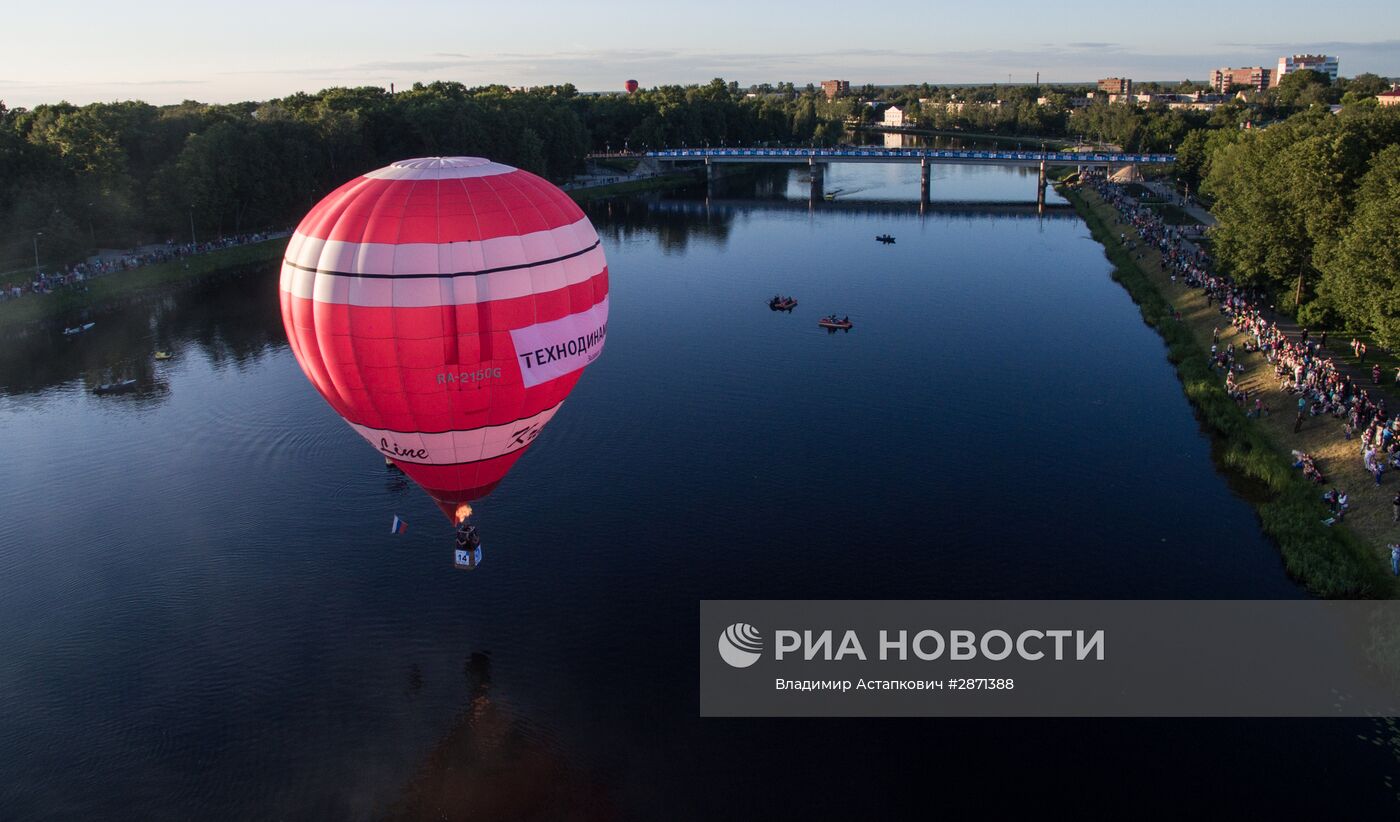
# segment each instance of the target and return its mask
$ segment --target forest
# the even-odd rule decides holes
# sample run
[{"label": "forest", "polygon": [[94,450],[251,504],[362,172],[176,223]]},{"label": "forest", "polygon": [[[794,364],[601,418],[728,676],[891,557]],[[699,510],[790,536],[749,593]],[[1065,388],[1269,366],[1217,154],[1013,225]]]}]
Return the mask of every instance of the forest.
[{"label": "forest", "polygon": [[202,238],[291,225],[322,196],[355,175],[410,156],[483,155],[561,182],[582,169],[587,152],[677,145],[836,142],[842,125],[819,119],[813,97],[748,96],[719,79],[705,85],[660,87],[631,94],[581,95],[570,84],[515,91],[503,86],[470,88],[450,81],[417,85],[394,93],[378,87],[338,88],[267,101],[217,105],[189,102],[165,107],[130,101],[77,106],[65,103],[10,110],[0,101],[0,273],[32,264],[32,246],[38,234],[47,266],[76,259],[99,247],[125,247],[154,240]]}]

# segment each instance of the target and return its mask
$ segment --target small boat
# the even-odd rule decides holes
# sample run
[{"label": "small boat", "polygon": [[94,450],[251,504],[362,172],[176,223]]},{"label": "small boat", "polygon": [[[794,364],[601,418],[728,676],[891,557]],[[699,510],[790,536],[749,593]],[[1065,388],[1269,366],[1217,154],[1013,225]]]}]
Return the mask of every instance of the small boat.
[{"label": "small boat", "polygon": [[93,389],[93,393],[99,395],[125,393],[135,389],[137,383],[137,379],[127,379],[121,381],[99,385]]},{"label": "small boat", "polygon": [[64,336],[73,336],[82,333],[91,329],[95,326],[95,322],[89,322],[79,326],[70,328],[65,328],[63,332]]},{"label": "small boat", "polygon": [[886,234],[881,235],[877,235],[876,239],[880,242],[886,244],[891,244],[895,243],[895,239],[892,235]]},{"label": "small boat", "polygon": [[853,323],[848,319],[837,320],[833,316],[820,319],[818,323],[822,328],[848,330],[853,327]]},{"label": "small boat", "polygon": [[170,360],[174,355],[166,351],[156,351],[154,354],[154,359],[160,361]]},{"label": "small boat", "polygon": [[768,303],[771,310],[778,311],[791,311],[798,304],[796,299],[790,297],[786,297],[781,299],[771,299]]}]

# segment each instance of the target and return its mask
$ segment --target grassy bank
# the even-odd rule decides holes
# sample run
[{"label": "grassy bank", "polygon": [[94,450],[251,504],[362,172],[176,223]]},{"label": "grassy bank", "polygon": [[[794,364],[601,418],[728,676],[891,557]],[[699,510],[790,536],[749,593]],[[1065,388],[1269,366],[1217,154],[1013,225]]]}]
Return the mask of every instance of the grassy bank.
[{"label": "grassy bank", "polygon": [[118,300],[141,296],[190,284],[223,272],[271,262],[281,257],[288,239],[283,237],[262,242],[222,249],[181,259],[103,276],[87,281],[85,291],[63,290],[50,295],[30,295],[0,303],[0,331],[71,317],[85,309],[96,307]]},{"label": "grassy bank", "polygon": [[[1240,383],[1261,394],[1274,413],[1259,420],[1249,419],[1224,390],[1223,377],[1206,364],[1213,328],[1221,327],[1223,345],[1233,332],[1223,317],[1196,292],[1171,282],[1155,250],[1128,251],[1117,237],[1132,230],[1118,221],[1115,211],[1090,191],[1065,188],[1060,191],[1075,206],[1115,267],[1112,276],[1127,290],[1141,310],[1144,321],[1162,335],[1186,393],[1204,423],[1218,438],[1217,457],[1225,467],[1249,479],[1262,490],[1255,502],[1264,531],[1279,544],[1288,573],[1318,596],[1337,598],[1394,596],[1396,590],[1382,559],[1387,530],[1376,520],[1389,520],[1388,499],[1366,487],[1342,486],[1357,501],[1345,524],[1329,527],[1322,523],[1329,513],[1321,500],[1323,488],[1304,479],[1299,470],[1291,468],[1291,448],[1324,455],[1323,469],[1333,480],[1342,475],[1349,484],[1355,478],[1342,466],[1355,449],[1348,443],[1336,451],[1339,428],[1329,433],[1323,427],[1327,417],[1310,420],[1304,436],[1291,434],[1293,419],[1291,398],[1277,390],[1271,367],[1257,355],[1243,355],[1248,368]],[[1172,309],[1181,310],[1183,320],[1175,320]]]},{"label": "grassy bank", "polygon": [[697,176],[692,173],[667,175],[609,185],[577,189],[566,192],[577,202],[587,202],[593,200],[654,190],[662,190],[697,184]]}]

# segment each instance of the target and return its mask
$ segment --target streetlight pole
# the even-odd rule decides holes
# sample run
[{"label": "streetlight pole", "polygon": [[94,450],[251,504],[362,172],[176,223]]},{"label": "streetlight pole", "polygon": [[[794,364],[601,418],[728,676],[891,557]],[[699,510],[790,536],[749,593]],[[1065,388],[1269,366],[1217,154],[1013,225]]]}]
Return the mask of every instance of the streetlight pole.
[{"label": "streetlight pole", "polygon": [[197,243],[195,234],[194,213],[194,205],[190,205],[190,216],[191,240],[192,247],[198,244]]},{"label": "streetlight pole", "polygon": [[40,273],[40,269],[38,245],[38,238],[43,235],[42,231],[34,233],[33,237],[34,255],[35,260],[34,265],[35,276],[38,277]]}]

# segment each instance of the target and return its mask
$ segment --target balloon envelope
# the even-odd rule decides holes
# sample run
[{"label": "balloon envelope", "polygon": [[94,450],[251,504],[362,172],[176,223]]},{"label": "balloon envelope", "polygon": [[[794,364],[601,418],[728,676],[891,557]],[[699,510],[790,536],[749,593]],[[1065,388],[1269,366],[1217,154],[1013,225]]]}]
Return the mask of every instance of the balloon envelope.
[{"label": "balloon envelope", "polygon": [[636,92],[639,87],[638,81],[634,79],[625,80],[625,89],[630,94]]},{"label": "balloon envelope", "polygon": [[310,210],[290,239],[281,271],[280,294],[283,320],[295,359],[321,395],[356,431],[432,495],[448,514],[455,504],[489,494],[557,412],[587,364],[599,357],[606,337],[609,271],[595,229],[567,194],[536,175],[481,158],[443,157],[400,161],[347,182]]}]

